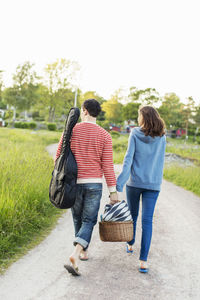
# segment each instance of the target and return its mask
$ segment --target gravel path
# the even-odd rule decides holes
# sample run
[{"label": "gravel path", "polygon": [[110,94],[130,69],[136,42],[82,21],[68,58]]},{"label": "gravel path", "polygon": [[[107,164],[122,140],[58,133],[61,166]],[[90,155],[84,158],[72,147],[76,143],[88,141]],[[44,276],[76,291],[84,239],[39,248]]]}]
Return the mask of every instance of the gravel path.
[{"label": "gravel path", "polygon": [[[68,299],[73,300],[114,299],[118,300],[141,299],[175,300],[180,299],[200,299],[200,204],[200,198],[189,192],[164,180],[155,213],[154,222],[154,230],[149,260],[150,274],[140,274],[137,269],[139,253],[141,232],[140,226],[141,220],[138,221],[137,238],[133,255],[125,254],[125,243],[104,243],[99,240],[97,225],[94,230],[90,252],[90,260],[86,262],[80,262],[80,270],[83,276],[75,278],[69,275],[63,267],[72,250],[73,232],[71,213],[67,211],[59,220],[57,225],[48,237],[38,246],[10,267],[4,275],[0,277],[0,300],[29,300],[33,299],[50,300]],[[104,183],[104,191],[100,211],[102,211],[105,204],[108,200],[108,193]],[[47,148],[49,152],[54,156],[55,150],[55,145]],[[122,166],[115,166],[116,173],[120,172]],[[126,197],[123,193],[122,198]]]}]

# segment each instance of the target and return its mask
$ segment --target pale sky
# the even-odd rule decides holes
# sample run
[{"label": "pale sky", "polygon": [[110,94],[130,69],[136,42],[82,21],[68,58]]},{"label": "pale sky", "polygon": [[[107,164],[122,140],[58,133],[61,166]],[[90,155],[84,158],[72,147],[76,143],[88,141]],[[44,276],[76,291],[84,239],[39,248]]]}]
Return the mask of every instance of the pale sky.
[{"label": "pale sky", "polygon": [[0,0],[0,69],[5,70],[4,78],[7,85],[11,84],[11,75],[15,70],[17,65],[29,60],[35,64],[39,72],[44,68],[45,64],[53,62],[58,58],[64,58],[77,61],[81,66],[81,73],[78,84],[83,91],[94,90],[107,99],[117,88],[127,88],[134,86],[141,88],[153,87],[157,89],[161,95],[168,92],[174,92],[181,97],[182,102],[187,96],[193,96],[197,104],[200,104],[200,82],[199,78],[200,68],[200,19],[199,15],[200,0],[85,0]]}]

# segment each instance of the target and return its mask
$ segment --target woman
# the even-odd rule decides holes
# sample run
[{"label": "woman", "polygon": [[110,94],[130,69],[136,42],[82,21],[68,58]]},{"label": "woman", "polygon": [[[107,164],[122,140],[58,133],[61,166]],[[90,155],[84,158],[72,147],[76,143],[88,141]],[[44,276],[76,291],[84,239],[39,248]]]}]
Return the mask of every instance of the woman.
[{"label": "woman", "polygon": [[117,191],[122,193],[124,184],[127,182],[126,187],[127,200],[132,216],[134,223],[134,235],[132,240],[127,243],[127,252],[132,254],[133,250],[132,247],[135,241],[136,226],[139,209],[140,196],[142,196],[142,235],[140,255],[140,266],[139,271],[143,273],[148,273],[147,260],[150,247],[152,234],[152,222],[155,206],[160,190],[163,174],[164,159],[166,142],[165,131],[165,125],[156,109],[150,106],[145,106],[139,109],[138,118],[139,127],[134,128],[131,133],[129,139],[128,148],[124,159],[122,171],[117,180]]}]

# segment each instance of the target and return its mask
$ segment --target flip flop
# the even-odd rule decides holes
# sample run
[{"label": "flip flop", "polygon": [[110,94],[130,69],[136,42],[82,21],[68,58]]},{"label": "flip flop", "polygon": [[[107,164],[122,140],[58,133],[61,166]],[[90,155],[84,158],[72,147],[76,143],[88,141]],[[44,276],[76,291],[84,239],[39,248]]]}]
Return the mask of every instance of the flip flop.
[{"label": "flip flop", "polygon": [[86,261],[90,258],[84,258],[80,256],[79,255],[79,259],[82,261]]},{"label": "flip flop", "polygon": [[147,268],[139,268],[139,272],[144,273],[148,273],[149,269]]},{"label": "flip flop", "polygon": [[76,268],[71,265],[64,265],[64,267],[68,272],[74,276],[79,276],[82,274],[80,274],[77,266]]},{"label": "flip flop", "polygon": [[128,247],[128,245],[126,245],[126,252],[129,253],[133,253],[133,250],[129,250]]}]

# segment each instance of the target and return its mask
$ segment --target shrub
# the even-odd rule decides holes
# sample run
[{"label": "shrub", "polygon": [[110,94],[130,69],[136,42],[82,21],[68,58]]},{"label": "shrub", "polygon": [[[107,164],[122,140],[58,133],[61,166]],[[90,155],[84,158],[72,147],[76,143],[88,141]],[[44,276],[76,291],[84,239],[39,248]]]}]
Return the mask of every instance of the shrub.
[{"label": "shrub", "polygon": [[28,128],[31,129],[35,129],[37,126],[38,125],[34,122],[30,122],[29,124],[28,122]]},{"label": "shrub", "polygon": [[34,120],[38,122],[46,121],[45,120],[45,118],[43,117],[35,117]]},{"label": "shrub", "polygon": [[[35,123],[31,122],[33,123],[23,122],[15,122],[14,125],[15,128],[30,129],[28,128],[32,129],[36,127],[36,125],[36,124]],[[31,124],[33,125],[29,125]],[[34,126],[33,124],[35,124]]]},{"label": "shrub", "polygon": [[22,127],[22,122],[15,122],[14,125],[15,128],[22,128],[21,125]]},{"label": "shrub", "polygon": [[55,123],[49,123],[47,124],[48,130],[52,131],[56,131],[57,128]]}]

